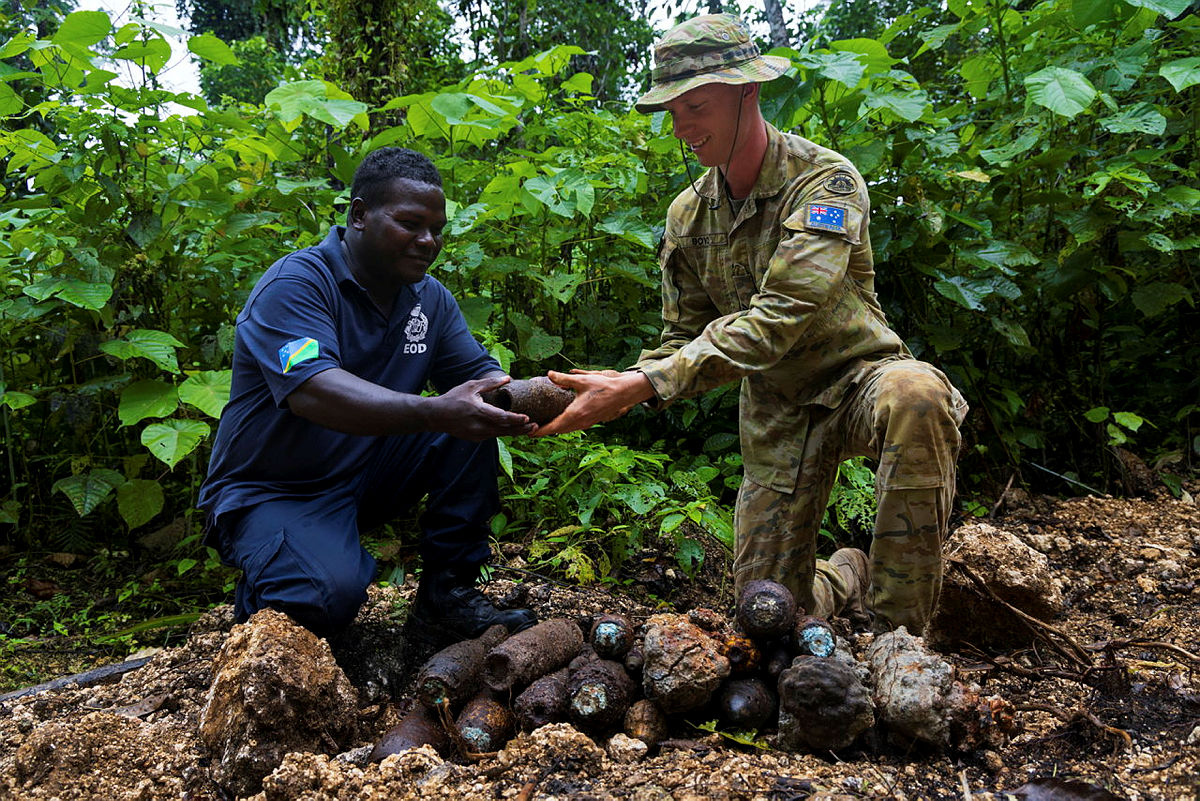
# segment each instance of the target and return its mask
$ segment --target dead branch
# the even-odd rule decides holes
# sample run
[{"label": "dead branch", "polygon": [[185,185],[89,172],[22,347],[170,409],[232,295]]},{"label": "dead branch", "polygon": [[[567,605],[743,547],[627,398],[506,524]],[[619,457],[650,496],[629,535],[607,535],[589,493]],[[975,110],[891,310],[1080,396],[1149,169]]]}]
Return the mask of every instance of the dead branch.
[{"label": "dead branch", "polygon": [[1085,722],[1104,732],[1121,740],[1127,749],[1132,748],[1132,738],[1125,730],[1109,726],[1098,718],[1091,712],[1081,706],[1073,710],[1066,710],[1050,704],[1036,703],[1027,703],[1013,706],[1016,711],[1041,711],[1051,714],[1069,726],[1079,722]]},{"label": "dead branch", "polygon": [[[1090,667],[1093,663],[1090,653],[1077,643],[1063,631],[1019,609],[998,596],[979,576],[964,563],[954,558],[947,558],[948,563],[956,568],[989,597],[1011,611],[1035,636],[1043,641],[1051,648],[1069,661],[1084,667]],[[1065,643],[1065,647],[1050,636],[1051,634]]]}]

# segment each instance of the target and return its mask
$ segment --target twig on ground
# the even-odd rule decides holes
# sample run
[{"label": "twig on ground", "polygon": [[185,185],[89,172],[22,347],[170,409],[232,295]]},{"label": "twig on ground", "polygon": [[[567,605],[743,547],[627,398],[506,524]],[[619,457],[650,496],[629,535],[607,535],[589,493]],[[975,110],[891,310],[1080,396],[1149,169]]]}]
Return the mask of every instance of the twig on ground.
[{"label": "twig on ground", "polygon": [[[998,596],[979,576],[964,563],[954,558],[947,558],[948,563],[960,571],[989,597],[1011,611],[1033,634],[1066,659],[1082,667],[1090,667],[1093,663],[1090,653],[1077,643],[1063,631],[1019,609]],[[1050,634],[1062,641],[1065,645],[1059,644]]]},{"label": "twig on ground", "polygon": [[1016,711],[1040,711],[1048,713],[1058,718],[1068,725],[1081,721],[1089,723],[1106,733],[1122,740],[1127,749],[1132,748],[1132,738],[1125,730],[1107,725],[1094,714],[1081,706],[1073,710],[1066,710],[1049,704],[1035,703],[1027,703],[1013,706]]}]

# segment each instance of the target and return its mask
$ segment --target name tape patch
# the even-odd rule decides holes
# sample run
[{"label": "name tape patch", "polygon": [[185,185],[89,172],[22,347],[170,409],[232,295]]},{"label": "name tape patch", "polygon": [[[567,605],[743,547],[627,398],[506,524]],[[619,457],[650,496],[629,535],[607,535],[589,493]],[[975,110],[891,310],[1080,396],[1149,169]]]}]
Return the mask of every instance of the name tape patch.
[{"label": "name tape patch", "polygon": [[714,233],[710,234],[686,237],[681,238],[683,245],[693,247],[701,247],[724,246],[728,244],[728,233]]},{"label": "name tape patch", "polygon": [[828,204],[808,204],[805,220],[806,227],[815,229],[840,233],[847,233],[846,224],[846,209],[842,207]]},{"label": "name tape patch", "polygon": [[308,360],[314,359],[319,356],[319,342],[312,338],[298,338],[287,343],[280,347],[278,354],[282,369],[285,374],[298,364]]}]

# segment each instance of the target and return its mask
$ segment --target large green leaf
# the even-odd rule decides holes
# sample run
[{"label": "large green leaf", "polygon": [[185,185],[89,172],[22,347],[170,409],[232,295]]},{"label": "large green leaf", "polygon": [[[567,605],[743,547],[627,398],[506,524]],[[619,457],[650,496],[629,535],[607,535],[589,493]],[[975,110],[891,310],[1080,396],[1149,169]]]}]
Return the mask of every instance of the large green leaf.
[{"label": "large green leaf", "polygon": [[1085,76],[1076,71],[1051,65],[1025,78],[1025,85],[1032,100],[1058,114],[1072,119],[1089,106],[1098,93]]},{"label": "large green leaf", "polygon": [[98,43],[108,36],[112,28],[112,24],[108,15],[101,11],[88,11],[76,11],[66,16],[61,25],[51,38],[55,44],[64,45],[77,45],[85,48]]},{"label": "large green leaf", "polygon": [[153,38],[145,41],[136,41],[120,48],[112,54],[113,58],[132,61],[144,65],[152,72],[156,73],[162,70],[163,66],[170,60],[172,52],[169,43],[161,38]]},{"label": "large green leaf", "polygon": [[836,81],[850,88],[855,88],[861,82],[866,70],[864,63],[858,54],[849,52],[836,52],[832,53],[806,53],[799,56],[798,61],[802,66],[814,70],[817,74],[826,79]]},{"label": "large green leaf", "polygon": [[73,279],[66,279],[56,294],[61,299],[78,307],[97,311],[102,310],[114,291],[108,283],[96,283]]},{"label": "large green leaf", "polygon": [[137,357],[147,358],[164,370],[173,373],[179,373],[178,363],[174,349],[184,344],[168,333],[150,329],[135,329],[119,339],[102,343],[98,346],[102,351],[122,360]]},{"label": "large green leaf", "polygon": [[117,487],[118,510],[130,529],[134,529],[148,522],[161,512],[164,506],[164,495],[162,487],[157,481],[145,479],[133,479]]},{"label": "large green leaf", "polygon": [[902,92],[894,90],[879,92],[869,90],[864,93],[865,97],[864,106],[869,109],[886,109],[907,122],[912,122],[921,118],[928,104],[928,97],[924,91]]},{"label": "large green leaf", "polygon": [[188,50],[203,59],[210,61],[218,65],[235,65],[240,63],[239,59],[225,42],[213,34],[207,33],[191,37],[188,41]]},{"label": "large green leaf", "polygon": [[166,417],[174,413],[178,407],[178,394],[175,387],[162,381],[152,380],[141,380],[130,385],[121,392],[118,410],[118,415],[123,425],[132,425],[146,418],[159,418]]},{"label": "large green leaf", "polygon": [[1190,300],[1191,294],[1185,286],[1176,283],[1160,282],[1153,282],[1137,288],[1131,293],[1131,298],[1135,306],[1147,317],[1155,317],[1162,313],[1171,306],[1183,300]]},{"label": "large green leaf", "polygon": [[125,479],[118,471],[101,468],[92,470],[85,474],[80,474],[61,479],[54,483],[52,490],[64,493],[71,501],[79,516],[85,516],[93,510],[117,487],[124,483]]},{"label": "large green leaf", "polygon": [[634,242],[646,248],[654,248],[656,244],[656,237],[654,232],[641,216],[640,210],[635,208],[618,209],[609,214],[597,226],[600,230],[620,236],[629,241]]},{"label": "large green leaf", "polygon": [[1148,9],[1172,19],[1184,13],[1188,8],[1193,0],[1124,0],[1130,5],[1135,7]]},{"label": "large green leaf", "polygon": [[562,338],[548,333],[536,325],[528,338],[524,346],[525,356],[535,362],[541,361],[561,352],[564,343]]},{"label": "large green leaf", "polygon": [[173,419],[160,423],[150,424],[141,434],[141,443],[148,448],[152,454],[172,468],[183,458],[195,449],[201,440],[210,434],[210,428],[205,422]]},{"label": "large green leaf", "polygon": [[1167,120],[1152,104],[1143,102],[1133,105],[1119,114],[1103,118],[1099,122],[1107,130],[1113,133],[1144,133],[1157,136],[1162,134],[1166,131]]},{"label": "large green leaf", "polygon": [[187,379],[178,387],[178,395],[180,400],[198,409],[211,417],[219,419],[223,408],[228,401],[231,389],[231,370],[221,370],[217,371],[201,371],[190,373]]},{"label": "large green leaf", "polygon": [[1190,57],[1173,61],[1161,66],[1158,73],[1171,83],[1176,92],[1180,92],[1200,82],[1200,57]]}]

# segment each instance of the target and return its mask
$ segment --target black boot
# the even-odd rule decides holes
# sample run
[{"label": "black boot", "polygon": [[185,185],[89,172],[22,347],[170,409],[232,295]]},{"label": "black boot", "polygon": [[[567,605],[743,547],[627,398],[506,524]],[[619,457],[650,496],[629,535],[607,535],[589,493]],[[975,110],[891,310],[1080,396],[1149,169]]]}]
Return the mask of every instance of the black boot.
[{"label": "black boot", "polygon": [[410,620],[446,643],[476,638],[493,625],[504,625],[512,634],[537,624],[537,616],[529,609],[498,610],[487,597],[474,586],[479,574],[478,566],[453,569],[434,569],[426,572],[421,578]]}]

